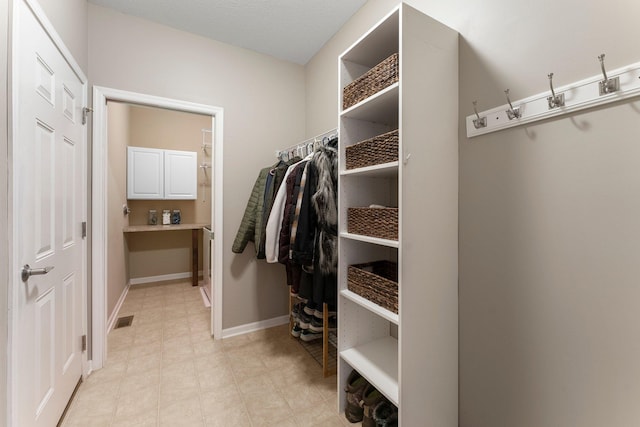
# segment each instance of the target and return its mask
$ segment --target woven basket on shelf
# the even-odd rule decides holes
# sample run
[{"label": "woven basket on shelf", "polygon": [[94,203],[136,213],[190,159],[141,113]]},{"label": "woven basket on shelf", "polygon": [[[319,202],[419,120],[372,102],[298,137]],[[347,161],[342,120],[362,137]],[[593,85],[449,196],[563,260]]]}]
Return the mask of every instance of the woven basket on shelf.
[{"label": "woven basket on shelf", "polygon": [[347,229],[348,233],[363,235],[393,240],[398,240],[398,208],[385,208],[353,207],[347,209]]},{"label": "woven basket on shelf", "polygon": [[397,264],[390,261],[377,261],[375,262],[354,265],[348,266],[348,281],[347,285],[349,290],[384,308],[398,314],[398,306]]},{"label": "woven basket on shelf", "polygon": [[398,53],[395,53],[343,88],[343,110],[352,106],[374,94],[398,81],[399,76],[398,57]]},{"label": "woven basket on shelf", "polygon": [[357,143],[346,147],[346,169],[352,169],[364,167],[396,161],[398,160],[398,130],[394,130]]}]

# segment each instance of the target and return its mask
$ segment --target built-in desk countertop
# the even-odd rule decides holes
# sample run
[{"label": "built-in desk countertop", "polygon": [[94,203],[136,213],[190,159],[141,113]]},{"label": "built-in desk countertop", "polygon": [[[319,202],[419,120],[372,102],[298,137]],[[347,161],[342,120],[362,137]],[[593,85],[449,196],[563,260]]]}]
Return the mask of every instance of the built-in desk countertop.
[{"label": "built-in desk countertop", "polygon": [[192,286],[198,286],[198,233],[201,229],[210,227],[208,224],[191,224],[185,223],[183,224],[159,225],[130,225],[123,228],[123,233],[149,232],[168,231],[192,230]]}]

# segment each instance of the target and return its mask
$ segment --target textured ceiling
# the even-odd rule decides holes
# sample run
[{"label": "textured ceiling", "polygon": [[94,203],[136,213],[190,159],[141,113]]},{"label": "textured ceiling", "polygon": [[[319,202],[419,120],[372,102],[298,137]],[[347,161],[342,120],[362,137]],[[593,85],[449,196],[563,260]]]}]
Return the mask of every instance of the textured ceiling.
[{"label": "textured ceiling", "polygon": [[367,0],[88,0],[92,3],[117,10],[123,13],[139,17],[226,43],[249,49],[303,65],[310,59]]}]

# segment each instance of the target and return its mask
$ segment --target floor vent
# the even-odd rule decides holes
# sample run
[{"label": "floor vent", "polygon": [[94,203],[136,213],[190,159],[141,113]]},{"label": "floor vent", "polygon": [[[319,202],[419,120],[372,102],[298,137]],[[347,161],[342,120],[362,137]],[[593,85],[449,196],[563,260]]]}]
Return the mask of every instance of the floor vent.
[{"label": "floor vent", "polygon": [[114,329],[131,326],[132,325],[133,317],[135,316],[132,315],[123,317],[117,319]]}]

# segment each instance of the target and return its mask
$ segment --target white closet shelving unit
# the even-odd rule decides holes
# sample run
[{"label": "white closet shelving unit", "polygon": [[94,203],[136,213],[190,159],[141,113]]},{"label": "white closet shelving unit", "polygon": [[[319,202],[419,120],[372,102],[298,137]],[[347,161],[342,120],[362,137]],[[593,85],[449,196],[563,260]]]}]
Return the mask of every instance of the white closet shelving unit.
[{"label": "white closet shelving unit", "polygon": [[[338,333],[339,343],[338,384],[340,413],[344,412],[345,400],[344,384],[351,370],[356,369],[399,408],[400,423],[404,426],[458,426],[458,319],[457,304],[458,152],[458,36],[456,32],[405,4],[401,4],[339,57],[340,176],[339,181],[339,312]],[[348,290],[348,265],[383,260],[398,262],[399,313],[394,313]],[[399,207],[399,237],[397,241],[347,233],[347,208],[368,206],[372,204]],[[398,82],[349,108],[342,110],[342,91],[345,86],[395,52],[399,54],[400,77]],[[357,169],[345,170],[345,147],[395,129],[399,129],[399,161]]]}]

